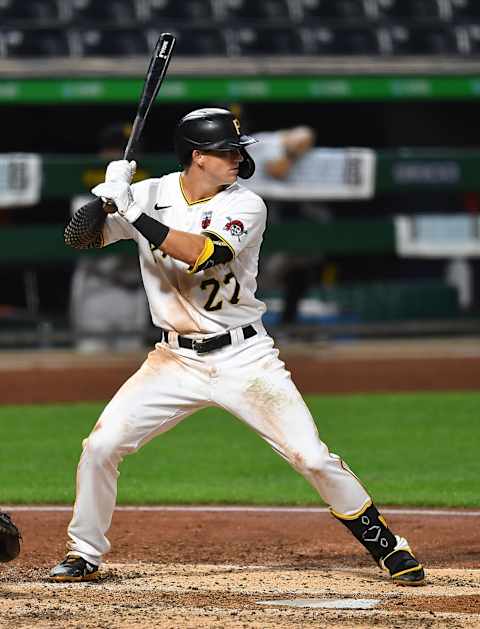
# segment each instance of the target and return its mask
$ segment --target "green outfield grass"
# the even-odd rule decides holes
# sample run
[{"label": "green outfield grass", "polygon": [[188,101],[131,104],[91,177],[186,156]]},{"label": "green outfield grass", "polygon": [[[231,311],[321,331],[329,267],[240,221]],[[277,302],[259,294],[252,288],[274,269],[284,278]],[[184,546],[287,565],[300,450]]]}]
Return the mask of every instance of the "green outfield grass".
[{"label": "green outfield grass", "polygon": [[[371,395],[310,396],[307,401],[317,421],[320,433],[332,451],[342,456],[362,480],[378,503],[393,505],[480,507],[480,468],[478,450],[480,439],[480,392]],[[123,462],[119,482],[119,504],[232,503],[255,504],[322,504],[316,492],[254,433],[237,420],[217,409],[208,409],[194,415],[168,433],[159,437]],[[87,436],[104,404],[85,403],[49,405],[0,407],[0,504],[39,503],[71,503],[74,498],[75,474],[83,437]]]}]

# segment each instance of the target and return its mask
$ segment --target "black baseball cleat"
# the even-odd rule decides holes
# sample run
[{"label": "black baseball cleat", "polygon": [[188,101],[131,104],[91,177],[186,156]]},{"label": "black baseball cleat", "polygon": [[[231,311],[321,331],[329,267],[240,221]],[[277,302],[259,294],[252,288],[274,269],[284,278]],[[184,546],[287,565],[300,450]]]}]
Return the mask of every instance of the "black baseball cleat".
[{"label": "black baseball cleat", "polygon": [[90,563],[81,557],[73,555],[67,555],[63,561],[55,566],[50,572],[49,577],[51,580],[63,582],[79,582],[95,580],[99,578],[98,566]]},{"label": "black baseball cleat", "polygon": [[423,567],[417,560],[413,554],[405,538],[397,536],[397,545],[393,551],[388,555],[380,560],[380,566],[389,572],[392,580],[396,585],[409,586],[417,586],[425,584],[425,575]]}]

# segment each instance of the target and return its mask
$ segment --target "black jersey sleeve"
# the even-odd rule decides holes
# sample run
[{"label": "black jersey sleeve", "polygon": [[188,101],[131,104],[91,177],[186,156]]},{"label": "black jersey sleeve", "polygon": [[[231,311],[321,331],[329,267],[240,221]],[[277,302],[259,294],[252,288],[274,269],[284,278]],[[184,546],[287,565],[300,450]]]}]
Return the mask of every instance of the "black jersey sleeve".
[{"label": "black jersey sleeve", "polygon": [[81,207],[76,211],[65,228],[64,237],[65,243],[73,248],[78,249],[101,248],[103,245],[103,236],[102,234],[107,214],[103,209],[103,201],[99,198],[97,198]]}]

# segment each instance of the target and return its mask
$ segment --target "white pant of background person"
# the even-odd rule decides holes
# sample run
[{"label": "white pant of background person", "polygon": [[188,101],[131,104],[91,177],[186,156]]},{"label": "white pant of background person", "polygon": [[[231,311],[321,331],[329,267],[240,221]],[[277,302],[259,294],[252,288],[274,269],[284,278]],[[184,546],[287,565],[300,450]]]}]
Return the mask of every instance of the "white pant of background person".
[{"label": "white pant of background person", "polygon": [[[70,305],[70,318],[75,338],[75,348],[81,352],[118,351],[131,351],[144,349],[149,319],[149,310],[136,259],[116,254],[78,260],[72,278]],[[119,276],[123,279],[123,285],[118,281]]]},{"label": "white pant of background person", "polygon": [[244,341],[241,328],[233,331],[234,344],[201,356],[191,349],[174,349],[175,335],[170,333],[169,344],[159,342],[140,368],[119,390],[104,410],[92,432],[86,440],[78,468],[77,493],[73,516],[69,529],[69,551],[98,566],[110,546],[106,534],[110,526],[116,500],[118,467],[124,456],[137,450],[155,436],[168,430],[197,410],[207,406],[221,407],[238,417],[253,429],[314,486],[324,501],[340,514],[350,514],[358,511],[371,499],[360,482],[337,455],[329,453],[327,446],[319,439],[317,429],[309,411],[273,345],[273,340],[268,336],[260,323],[255,323],[256,335]]},{"label": "white pant of background person", "polygon": [[[149,326],[150,314],[138,262],[135,257],[124,253],[103,253],[100,257],[82,256],[77,260],[72,274],[69,313],[76,349],[82,352],[117,351],[131,351],[143,349],[145,345],[145,337]],[[71,204],[71,214],[92,200],[93,196],[84,194],[73,197]]]}]

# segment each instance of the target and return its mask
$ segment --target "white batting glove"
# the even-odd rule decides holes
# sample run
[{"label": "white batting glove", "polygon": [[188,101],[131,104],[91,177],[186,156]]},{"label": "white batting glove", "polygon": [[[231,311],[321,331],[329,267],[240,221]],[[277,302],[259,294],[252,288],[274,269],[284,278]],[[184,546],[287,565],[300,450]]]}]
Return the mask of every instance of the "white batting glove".
[{"label": "white batting glove", "polygon": [[94,187],[91,191],[95,196],[100,197],[106,202],[113,201],[117,208],[118,213],[126,220],[131,223],[135,222],[139,217],[143,210],[134,201],[130,185],[124,181],[111,181],[102,183]]},{"label": "white batting glove", "polygon": [[130,184],[136,171],[137,165],[135,161],[117,160],[109,163],[106,170],[105,177],[105,182],[120,181],[125,182]]}]

